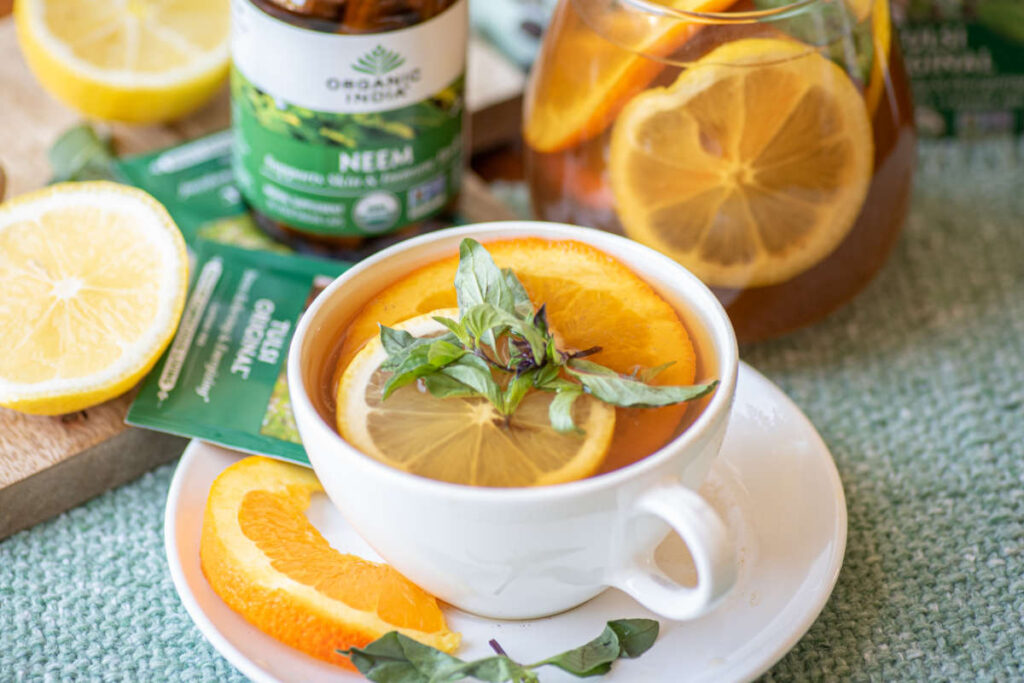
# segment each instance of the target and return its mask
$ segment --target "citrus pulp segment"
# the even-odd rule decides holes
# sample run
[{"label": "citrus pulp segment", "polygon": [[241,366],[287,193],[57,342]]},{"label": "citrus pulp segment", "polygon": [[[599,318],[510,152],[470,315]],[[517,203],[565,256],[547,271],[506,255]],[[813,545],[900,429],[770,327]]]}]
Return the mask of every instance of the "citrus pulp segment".
[{"label": "citrus pulp segment", "polygon": [[0,349],[0,405],[28,413],[51,414],[74,412],[126,392],[147,373],[172,338],[183,308],[187,286],[187,257],[184,240],[163,206],[143,191],[109,182],[65,183],[19,197],[0,206]]},{"label": "citrus pulp segment", "polygon": [[[378,338],[371,339],[349,364],[339,383],[337,413],[339,431],[346,440],[364,453],[397,469],[437,480],[468,485],[498,487],[540,486],[582,479],[594,473],[603,461],[611,442],[615,420],[615,409],[585,394],[573,403],[573,420],[584,434],[556,432],[551,426],[547,411],[554,393],[530,391],[507,422],[485,398],[436,398],[413,383],[395,391],[385,401],[380,397],[389,373],[379,370],[387,355]],[[439,335],[448,329],[434,320],[434,316],[458,318],[457,309],[442,309],[402,322],[395,327],[419,337]]]},{"label": "citrus pulp segment", "polygon": [[[536,308],[545,304],[548,320],[562,350],[569,351],[601,346],[602,351],[589,359],[625,374],[671,362],[651,383],[669,385],[689,385],[695,381],[697,358],[689,333],[676,311],[637,275],[607,253],[578,241],[525,238],[488,242],[484,245],[500,268],[511,268],[521,281]],[[378,323],[389,326],[432,310],[457,306],[454,284],[458,255],[419,268],[375,295],[349,324],[337,364],[337,379],[360,348],[378,334]],[[683,404],[654,408],[618,409],[609,467],[635,461],[659,448],[674,435],[688,408]]]},{"label": "citrus pulp segment", "polygon": [[612,136],[609,169],[619,217],[628,235],[675,258],[709,285],[727,287],[760,287],[786,281],[827,257],[847,235],[862,207],[871,178],[873,153],[872,130],[861,94],[842,68],[798,42],[778,39],[746,39],[729,42],[706,55],[667,88],[654,88],[633,99],[618,118]]},{"label": "citrus pulp segment", "polygon": [[229,0],[126,0],[118,3],[105,0],[16,0],[15,11],[19,40],[33,73],[50,92],[69,105],[90,116],[137,123],[172,120],[190,112],[210,98],[222,84],[228,69]]},{"label": "citrus pulp segment", "polygon": [[238,461],[221,473],[212,485],[204,513],[200,550],[201,567],[212,588],[229,606],[267,634],[317,658],[351,668],[350,661],[335,650],[363,646],[393,629],[431,646],[451,653],[459,645],[460,635],[449,630],[436,600],[388,566],[335,551],[304,515],[313,494],[323,491],[312,470],[257,456]]}]

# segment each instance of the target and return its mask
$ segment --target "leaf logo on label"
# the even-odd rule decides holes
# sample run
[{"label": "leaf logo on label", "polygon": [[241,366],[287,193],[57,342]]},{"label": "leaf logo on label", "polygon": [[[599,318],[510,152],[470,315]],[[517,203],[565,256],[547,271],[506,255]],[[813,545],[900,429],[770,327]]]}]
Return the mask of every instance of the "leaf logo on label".
[{"label": "leaf logo on label", "polygon": [[352,66],[353,70],[373,76],[380,76],[388,73],[396,69],[405,63],[405,58],[395,51],[384,48],[381,44],[377,47],[358,59]]}]

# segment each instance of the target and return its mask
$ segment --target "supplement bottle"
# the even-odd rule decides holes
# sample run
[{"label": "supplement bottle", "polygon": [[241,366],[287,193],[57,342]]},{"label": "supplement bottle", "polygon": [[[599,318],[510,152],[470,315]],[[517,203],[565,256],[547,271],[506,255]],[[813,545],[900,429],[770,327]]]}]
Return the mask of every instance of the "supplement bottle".
[{"label": "supplement bottle", "polygon": [[234,134],[234,169],[237,181],[262,230],[298,248],[337,252],[365,245],[367,239],[416,231],[421,222],[453,206],[459,190],[463,160],[464,81],[468,27],[468,0],[232,0],[232,114]]}]

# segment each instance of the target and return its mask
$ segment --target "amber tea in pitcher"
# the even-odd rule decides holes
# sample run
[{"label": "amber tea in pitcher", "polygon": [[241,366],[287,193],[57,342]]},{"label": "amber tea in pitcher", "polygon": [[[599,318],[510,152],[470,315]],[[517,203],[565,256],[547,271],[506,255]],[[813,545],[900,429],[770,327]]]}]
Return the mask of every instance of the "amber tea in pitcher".
[{"label": "amber tea in pitcher", "polygon": [[882,265],[906,216],[915,154],[911,103],[897,43],[893,39],[887,0],[562,0],[554,15],[528,90],[524,125],[529,179],[535,211],[544,219],[588,225],[624,234],[674,258],[712,287],[728,311],[741,341],[772,337],[818,319],[851,298]]}]

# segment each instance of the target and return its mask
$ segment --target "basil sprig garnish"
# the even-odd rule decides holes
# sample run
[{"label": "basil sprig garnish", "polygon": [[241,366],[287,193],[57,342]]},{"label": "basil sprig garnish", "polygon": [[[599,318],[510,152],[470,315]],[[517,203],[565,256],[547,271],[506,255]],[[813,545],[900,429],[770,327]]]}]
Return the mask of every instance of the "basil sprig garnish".
[{"label": "basil sprig garnish", "polygon": [[554,666],[578,677],[598,676],[607,673],[617,659],[639,657],[653,645],[659,632],[659,622],[648,619],[623,619],[608,622],[600,636],[581,646],[531,664],[521,664],[510,658],[494,640],[490,642],[498,655],[467,662],[393,631],[363,647],[337,651],[349,659],[364,676],[377,683],[449,683],[465,679],[473,679],[490,683],[536,683],[540,680],[534,670],[543,666]]},{"label": "basil sprig garnish", "polygon": [[118,180],[115,165],[116,159],[109,134],[100,134],[88,124],[79,124],[65,131],[54,143],[49,151],[49,158],[53,173],[52,183],[71,181],[106,180]]},{"label": "basil sprig garnish", "polygon": [[419,380],[434,397],[485,397],[508,422],[523,398],[532,389],[555,393],[548,410],[552,427],[560,432],[580,431],[572,420],[572,405],[585,392],[604,402],[621,407],[658,407],[696,399],[711,393],[718,381],[691,386],[654,386],[647,382],[672,363],[627,376],[584,358],[602,350],[598,347],[572,352],[557,350],[543,304],[536,310],[523,286],[511,269],[499,269],[484,246],[469,238],[460,243],[460,260],[454,283],[457,295],[459,320],[440,317],[434,318],[449,331],[438,337],[421,337],[380,325],[380,339],[388,356],[381,368],[392,373],[383,388],[383,399],[402,387]]}]

